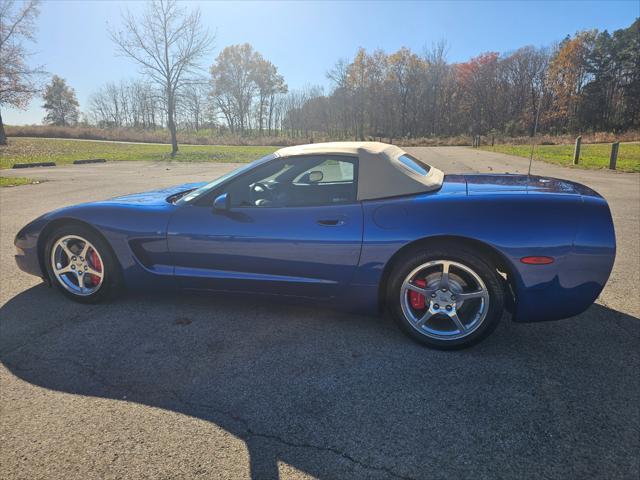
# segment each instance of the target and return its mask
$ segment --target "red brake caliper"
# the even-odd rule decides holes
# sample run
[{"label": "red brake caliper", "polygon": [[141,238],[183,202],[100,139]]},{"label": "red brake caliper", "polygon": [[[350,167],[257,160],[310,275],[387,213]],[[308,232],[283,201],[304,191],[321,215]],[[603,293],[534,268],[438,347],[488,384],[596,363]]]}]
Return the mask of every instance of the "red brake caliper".
[{"label": "red brake caliper", "polygon": [[[92,249],[89,254],[91,259],[91,262],[93,266],[96,271],[101,272],[102,270],[102,266],[99,258],[96,252]],[[91,279],[94,285],[98,284],[101,278],[97,276],[92,274],[88,274]]]},{"label": "red brake caliper", "polygon": [[[425,304],[425,298],[423,295],[412,290],[409,290],[409,297],[411,306],[415,309],[424,309],[426,305]],[[422,279],[417,279],[414,283],[417,287],[422,288],[426,288],[426,281]]]}]

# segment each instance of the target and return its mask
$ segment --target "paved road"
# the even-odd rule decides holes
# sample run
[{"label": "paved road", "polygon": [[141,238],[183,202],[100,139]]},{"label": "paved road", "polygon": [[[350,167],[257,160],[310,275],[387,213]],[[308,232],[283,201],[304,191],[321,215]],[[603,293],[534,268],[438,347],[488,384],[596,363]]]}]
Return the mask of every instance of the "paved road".
[{"label": "paved road", "polygon": [[[45,211],[68,204],[212,177],[232,167],[212,164],[117,163],[101,165],[69,166],[29,171],[29,175],[50,179],[45,184],[4,189],[0,193],[0,478],[374,478],[638,478],[640,442],[640,310],[638,288],[640,269],[640,175],[572,170],[536,163],[532,172],[579,180],[604,194],[613,208],[620,250],[612,278],[598,303],[581,316],[559,322],[519,325],[505,319],[494,335],[472,350],[445,353],[425,349],[406,339],[388,320],[299,306],[191,295],[128,296],[109,305],[76,306],[14,267],[12,239],[19,226]],[[457,148],[412,148],[413,153],[447,171],[526,171],[526,160]]]}]

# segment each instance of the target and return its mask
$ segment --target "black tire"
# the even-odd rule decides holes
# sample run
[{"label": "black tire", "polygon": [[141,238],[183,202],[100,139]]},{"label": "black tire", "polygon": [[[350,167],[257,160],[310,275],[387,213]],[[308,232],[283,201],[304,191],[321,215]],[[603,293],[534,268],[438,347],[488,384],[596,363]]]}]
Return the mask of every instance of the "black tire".
[{"label": "black tire", "polygon": [[[110,245],[99,235],[83,225],[73,223],[60,226],[50,233],[46,240],[43,255],[43,262],[51,283],[67,297],[77,302],[87,304],[93,304],[109,299],[118,292],[120,284],[120,270]],[[103,277],[101,285],[91,294],[83,295],[75,294],[64,286],[58,278],[53,269],[52,260],[52,250],[57,241],[62,238],[69,235],[80,237],[89,241],[99,253],[101,259]]]},{"label": "black tire", "polygon": [[[452,244],[447,246],[441,245],[412,250],[399,259],[392,271],[389,278],[386,302],[387,308],[404,332],[420,343],[434,349],[449,350],[467,348],[481,341],[494,331],[503,315],[505,306],[504,280],[498,273],[491,261],[480,254],[463,245]],[[441,260],[452,261],[461,264],[475,272],[483,281],[489,296],[487,312],[484,318],[475,329],[465,336],[449,339],[435,338],[412,324],[403,311],[402,304],[402,287],[405,280],[416,268],[428,263]]]}]

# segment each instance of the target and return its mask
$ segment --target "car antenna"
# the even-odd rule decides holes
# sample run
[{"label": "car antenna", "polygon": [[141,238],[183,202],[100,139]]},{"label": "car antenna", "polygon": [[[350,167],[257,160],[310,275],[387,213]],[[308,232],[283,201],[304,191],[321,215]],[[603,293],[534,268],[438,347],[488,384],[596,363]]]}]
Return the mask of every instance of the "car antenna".
[{"label": "car antenna", "polygon": [[535,147],[536,146],[535,139],[537,132],[538,123],[542,100],[543,95],[541,93],[535,118],[533,134],[531,144],[530,159],[529,163],[527,176],[531,176],[531,170]]}]

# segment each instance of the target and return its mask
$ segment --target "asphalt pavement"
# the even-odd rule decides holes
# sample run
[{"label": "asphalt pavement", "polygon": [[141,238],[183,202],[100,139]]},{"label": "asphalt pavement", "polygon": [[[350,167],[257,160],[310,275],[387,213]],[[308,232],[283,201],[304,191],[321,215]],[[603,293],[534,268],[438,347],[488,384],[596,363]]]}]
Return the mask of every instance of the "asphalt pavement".
[{"label": "asphalt pavement", "polygon": [[[505,317],[495,334],[474,348],[457,352],[435,352],[411,342],[385,317],[353,315],[321,308],[242,298],[187,294],[127,295],[106,305],[77,305],[15,267],[12,239],[20,227],[42,213],[66,205],[188,182],[212,179],[234,167],[230,164],[117,162],[104,164],[65,166],[1,173],[47,179],[43,184],[0,189],[0,478],[48,479],[187,478],[237,479],[306,478],[406,479],[497,478],[639,478],[640,465],[640,174],[570,169],[534,161],[532,173],[570,179],[593,187],[611,203],[619,252],[611,278],[597,303],[583,314],[563,321],[517,325]],[[527,172],[526,159],[456,147],[407,149],[447,172]]]}]

